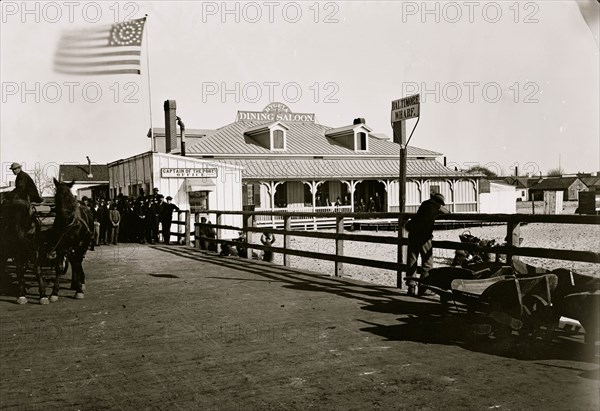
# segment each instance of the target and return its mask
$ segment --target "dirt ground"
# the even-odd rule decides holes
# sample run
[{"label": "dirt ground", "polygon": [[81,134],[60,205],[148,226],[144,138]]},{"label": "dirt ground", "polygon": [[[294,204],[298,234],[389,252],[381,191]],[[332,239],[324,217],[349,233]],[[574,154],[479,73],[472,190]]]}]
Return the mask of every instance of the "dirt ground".
[{"label": "dirt ground", "polygon": [[465,330],[465,317],[457,314],[442,315],[437,297],[411,298],[394,288],[315,274],[259,262],[212,256],[181,247],[123,245],[98,247],[96,252],[90,252],[84,266],[88,276],[85,300],[74,300],[65,278],[60,301],[47,306],[38,305],[35,296],[24,306],[15,305],[10,288],[3,287],[0,298],[0,409],[95,409],[320,410],[408,409],[437,410],[597,410],[599,406],[599,356],[584,352],[582,338],[559,336],[551,343],[518,340],[516,336],[503,341],[473,339]]}]

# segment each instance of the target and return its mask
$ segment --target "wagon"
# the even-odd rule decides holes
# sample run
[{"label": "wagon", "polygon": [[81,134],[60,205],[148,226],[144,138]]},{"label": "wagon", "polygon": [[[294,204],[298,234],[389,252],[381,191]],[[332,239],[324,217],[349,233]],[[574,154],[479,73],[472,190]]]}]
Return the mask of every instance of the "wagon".
[{"label": "wagon", "polygon": [[541,267],[537,267],[514,261],[512,266],[507,266],[500,263],[490,263],[473,266],[478,271],[457,267],[441,267],[430,270],[428,278],[423,279],[407,278],[438,294],[445,311],[449,308],[450,302],[466,307],[473,330],[477,334],[494,335],[516,331],[521,335],[551,338],[556,331],[563,332],[567,330],[560,324],[575,322],[584,327],[574,327],[577,333],[584,331],[586,343],[593,345],[600,340],[600,277],[577,273],[567,269],[558,269],[551,272]]},{"label": "wagon", "polygon": [[552,308],[552,293],[558,282],[557,276],[553,274],[545,274],[537,276],[520,277],[504,275],[483,279],[456,279],[451,282],[451,288],[452,300],[465,305],[471,322],[474,326],[473,331],[479,334],[487,335],[504,336],[516,331],[521,335],[529,336],[542,335],[552,330],[556,324]]}]

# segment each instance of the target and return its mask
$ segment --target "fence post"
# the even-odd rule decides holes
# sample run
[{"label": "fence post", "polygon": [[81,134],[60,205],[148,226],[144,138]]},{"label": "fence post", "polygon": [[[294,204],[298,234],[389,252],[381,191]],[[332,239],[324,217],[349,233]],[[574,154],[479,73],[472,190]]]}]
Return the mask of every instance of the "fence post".
[{"label": "fence post", "polygon": [[337,257],[344,255],[344,241],[337,236],[338,236],[344,232],[344,221],[343,217],[336,216],[336,250],[335,271],[335,276],[338,277],[343,276],[343,263],[339,261]]},{"label": "fence post", "polygon": [[405,263],[405,258],[407,255],[407,248],[405,253],[405,248],[402,243],[405,238],[406,238],[404,226],[405,226],[405,222],[404,215],[400,214],[398,218],[398,233],[397,256],[397,288],[401,289],[403,288],[404,278],[405,272],[403,267]]},{"label": "fence post", "polygon": [[[216,224],[217,226],[222,225],[222,214],[220,213],[216,213]],[[222,239],[222,232],[223,230],[219,227],[218,226],[217,231],[216,240],[219,240]],[[216,241],[216,245],[217,245],[221,244],[217,241]],[[221,250],[220,251],[217,247],[217,249],[218,254]]]},{"label": "fence post", "polygon": [[181,215],[183,212],[184,211],[180,210],[178,211],[177,212],[177,223],[178,221],[177,228],[177,245],[180,245],[181,243],[181,239],[182,235],[181,228],[182,228],[180,223],[181,221]]},{"label": "fence post", "polygon": [[[514,247],[520,247],[520,223],[518,222],[508,221],[507,224],[507,238],[506,236],[507,245]],[[506,263],[510,265],[512,264],[513,254],[509,251],[507,255]]]},{"label": "fence post", "polygon": [[185,212],[185,244],[188,248],[191,244],[190,227],[190,218],[191,218],[189,209],[188,211],[187,209]]},{"label": "fence post", "polygon": [[254,243],[253,242],[253,235],[254,233],[250,231],[247,231],[247,228],[254,228],[255,224],[254,220],[254,216],[253,214],[249,214],[244,221],[245,228],[244,232],[245,230],[246,236],[245,234],[246,242],[245,247],[247,251],[247,257],[248,259],[252,259],[252,250],[249,246]]},{"label": "fence post", "polygon": [[200,249],[200,228],[197,224],[201,223],[200,222],[200,213],[195,213],[194,218],[194,223],[195,221],[194,228],[194,248],[199,249]]},{"label": "fence post", "polygon": [[[291,220],[290,216],[286,215],[285,217],[284,215],[284,231],[287,232],[291,230]],[[283,246],[284,250],[287,250],[289,248],[290,244],[290,236],[286,234],[284,234],[283,239]],[[289,257],[286,252],[284,251],[283,258],[284,266],[290,266],[290,262]]]}]

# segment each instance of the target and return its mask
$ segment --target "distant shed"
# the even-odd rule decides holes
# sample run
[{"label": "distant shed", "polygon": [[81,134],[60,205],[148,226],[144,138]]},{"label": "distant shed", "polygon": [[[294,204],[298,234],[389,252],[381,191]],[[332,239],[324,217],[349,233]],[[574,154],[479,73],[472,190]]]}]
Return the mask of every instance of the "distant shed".
[{"label": "distant shed", "polygon": [[509,184],[501,180],[486,180],[484,179],[480,181],[480,207],[481,213],[494,214],[515,214],[516,212],[517,191],[515,186]]}]

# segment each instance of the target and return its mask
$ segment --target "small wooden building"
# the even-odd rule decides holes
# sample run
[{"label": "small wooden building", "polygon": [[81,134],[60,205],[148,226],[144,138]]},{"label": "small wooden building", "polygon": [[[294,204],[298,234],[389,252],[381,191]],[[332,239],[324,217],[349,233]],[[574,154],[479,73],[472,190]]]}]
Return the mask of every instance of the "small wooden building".
[{"label": "small wooden building", "polygon": [[89,164],[63,164],[59,165],[59,172],[58,176],[59,180],[66,182],[75,182],[71,190],[76,197],[81,200],[84,196],[94,200],[102,198],[107,199],[109,195],[108,165],[104,164]]},{"label": "small wooden building", "polygon": [[[108,168],[110,191],[111,198],[115,198],[121,195],[131,197],[138,197],[141,189],[145,195],[152,194],[153,188],[158,188],[160,194],[166,197],[171,196],[175,205],[182,209],[201,214],[207,210],[229,210],[238,211],[242,210],[241,167],[209,160],[155,152],[147,152],[141,154],[109,163]],[[241,227],[242,221],[241,216],[228,215],[223,217],[223,224]],[[220,233],[222,238],[233,238],[238,234],[231,230]],[[208,216],[212,223],[215,224],[214,216]]]}]

